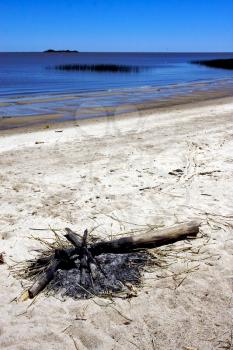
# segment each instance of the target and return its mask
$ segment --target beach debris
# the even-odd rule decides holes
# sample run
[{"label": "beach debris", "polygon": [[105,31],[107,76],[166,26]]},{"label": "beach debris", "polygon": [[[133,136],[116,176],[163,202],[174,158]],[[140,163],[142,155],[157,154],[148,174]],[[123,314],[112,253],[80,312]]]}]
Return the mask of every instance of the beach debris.
[{"label": "beach debris", "polygon": [[203,175],[201,176],[216,174],[214,173],[219,173],[222,171],[220,170],[211,170],[213,171],[209,171],[199,172],[198,175]]},{"label": "beach debris", "polygon": [[5,263],[3,255],[3,253],[0,253],[0,264],[4,264]]},{"label": "beach debris", "polygon": [[182,175],[184,171],[183,170],[178,168],[179,169],[176,169],[172,171],[171,171],[167,174],[171,175],[180,176]]},{"label": "beach debris", "polygon": [[155,186],[148,186],[143,188],[139,188],[139,191],[143,191],[147,190],[156,189],[161,186],[159,185]]},{"label": "beach debris", "polygon": [[24,292],[23,301],[25,296],[31,299],[37,296],[46,287],[51,288],[56,291],[65,291],[65,294],[74,298],[89,298],[97,295],[102,296],[109,294],[119,295],[122,293],[127,297],[137,296],[136,289],[133,287],[139,284],[143,267],[148,266],[150,262],[150,254],[149,249],[173,243],[182,240],[190,238],[195,238],[199,231],[200,221],[196,220],[162,229],[152,230],[135,235],[123,237],[114,240],[106,241],[99,241],[95,238],[90,244],[88,232],[86,229],[82,237],[70,229],[66,227],[64,236],[62,236],[63,242],[59,236],[56,245],[52,249],[45,251],[36,259],[30,262],[26,269],[26,275],[34,280],[33,285]]}]

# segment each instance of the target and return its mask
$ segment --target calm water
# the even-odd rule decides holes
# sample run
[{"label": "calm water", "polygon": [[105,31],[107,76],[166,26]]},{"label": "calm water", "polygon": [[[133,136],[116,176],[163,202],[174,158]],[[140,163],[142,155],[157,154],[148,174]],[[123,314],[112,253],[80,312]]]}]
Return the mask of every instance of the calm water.
[{"label": "calm water", "polygon": [[[76,108],[76,118],[78,107],[110,106],[123,105],[129,103],[138,103],[170,96],[174,94],[184,94],[193,90],[202,90],[220,87],[224,88],[225,84],[233,84],[233,71],[209,68],[189,63],[194,60],[221,58],[232,58],[233,54],[227,53],[206,54],[164,53],[95,53],[61,54],[31,53],[0,53],[0,116],[16,116],[53,113],[55,108],[66,108],[66,113],[63,113],[64,118],[68,118],[73,112],[72,106]],[[123,73],[70,72],[47,69],[64,63],[97,64],[111,64],[134,65],[144,67],[140,72]],[[61,94],[75,94],[75,100],[66,102],[62,101],[38,103],[38,98],[61,96]],[[26,105],[18,103],[24,99],[31,99],[31,103]],[[37,102],[32,100],[37,98]]]}]

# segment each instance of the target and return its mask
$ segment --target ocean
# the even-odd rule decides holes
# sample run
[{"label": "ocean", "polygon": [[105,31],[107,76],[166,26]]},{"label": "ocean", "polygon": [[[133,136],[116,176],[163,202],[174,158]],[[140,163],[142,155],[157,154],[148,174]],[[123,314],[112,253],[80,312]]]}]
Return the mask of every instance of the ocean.
[{"label": "ocean", "polygon": [[[233,53],[71,53],[67,54],[61,53],[0,53],[0,118],[20,117],[25,116],[31,117],[41,115],[58,114],[58,120],[67,120],[106,115],[106,110],[110,115],[115,107],[126,106],[126,111],[131,106],[191,93],[196,91],[200,93],[204,91],[228,88],[233,88],[233,71],[212,68],[190,63],[192,61],[221,58],[233,58]],[[139,71],[125,72],[64,71],[53,69],[58,65],[64,64],[113,64],[140,67]],[[96,113],[96,109],[105,108],[100,113]]]}]

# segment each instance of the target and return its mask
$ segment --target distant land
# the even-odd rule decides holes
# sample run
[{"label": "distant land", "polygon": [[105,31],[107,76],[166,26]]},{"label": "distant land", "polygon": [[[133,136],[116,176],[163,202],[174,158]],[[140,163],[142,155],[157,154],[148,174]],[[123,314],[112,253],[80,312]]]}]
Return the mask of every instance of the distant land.
[{"label": "distant land", "polygon": [[231,58],[229,59],[222,59],[206,60],[196,61],[192,61],[192,63],[197,64],[203,65],[208,67],[217,68],[232,70],[233,70],[233,57],[231,60]]},{"label": "distant land", "polygon": [[79,51],[75,50],[59,50],[49,49],[45,51],[42,52],[45,53],[79,53]]}]

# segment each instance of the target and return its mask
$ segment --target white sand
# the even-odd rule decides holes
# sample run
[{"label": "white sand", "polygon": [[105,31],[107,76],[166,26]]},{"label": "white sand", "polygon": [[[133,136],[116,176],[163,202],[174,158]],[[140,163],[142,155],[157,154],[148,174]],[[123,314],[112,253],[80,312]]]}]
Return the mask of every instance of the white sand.
[{"label": "white sand", "polygon": [[[161,350],[194,349],[204,350],[233,348],[232,332],[233,328],[233,170],[233,100],[229,98],[199,105],[181,107],[147,116],[136,115],[132,118],[105,119],[98,122],[81,123],[79,127],[65,128],[61,134],[51,130],[0,137],[0,253],[4,252],[5,264],[0,265],[0,349],[24,350],[49,349],[157,349]],[[127,300],[116,299],[114,305],[103,307],[109,301],[98,299],[84,301],[62,300],[52,297],[45,297],[43,293],[30,306],[30,301],[18,303],[10,301],[22,293],[23,287],[9,272],[8,265],[32,257],[32,250],[40,244],[28,238],[31,234],[47,237],[53,235],[48,231],[32,231],[31,228],[46,228],[51,227],[63,229],[68,226],[79,232],[97,225],[96,234],[105,237],[136,227],[131,223],[144,224],[169,225],[194,218],[202,218],[202,234],[209,235],[192,243],[197,252],[190,255],[182,253],[183,259],[174,257],[173,264],[165,269],[155,268],[155,274],[146,274],[143,288],[138,291],[138,297]],[[182,176],[169,175],[168,172],[178,168],[183,170]],[[174,253],[186,243],[174,244]],[[120,218],[120,223],[109,216]]]}]

